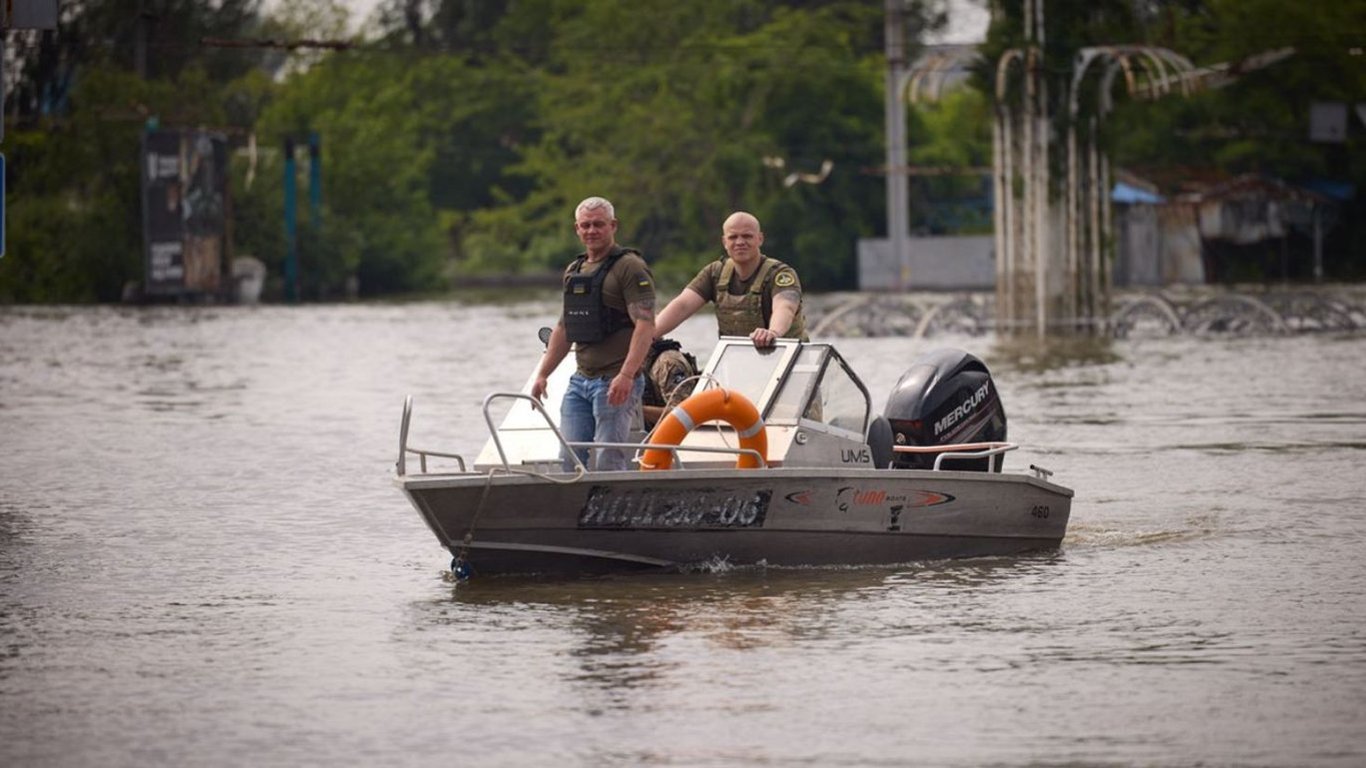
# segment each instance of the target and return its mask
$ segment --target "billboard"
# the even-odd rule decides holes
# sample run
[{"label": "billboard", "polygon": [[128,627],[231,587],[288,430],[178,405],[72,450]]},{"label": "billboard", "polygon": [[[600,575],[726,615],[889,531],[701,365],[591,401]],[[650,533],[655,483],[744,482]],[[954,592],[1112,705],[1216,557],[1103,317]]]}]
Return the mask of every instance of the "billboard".
[{"label": "billboard", "polygon": [[227,194],[228,145],[225,136],[205,131],[156,130],[144,133],[141,151],[145,277],[144,284],[147,295],[171,296],[218,293],[223,284]]}]

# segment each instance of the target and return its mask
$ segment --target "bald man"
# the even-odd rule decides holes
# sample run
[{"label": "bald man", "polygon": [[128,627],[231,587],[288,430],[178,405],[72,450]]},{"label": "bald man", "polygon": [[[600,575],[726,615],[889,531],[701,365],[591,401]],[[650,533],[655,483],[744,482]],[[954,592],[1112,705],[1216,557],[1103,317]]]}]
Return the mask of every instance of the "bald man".
[{"label": "bald man", "polygon": [[761,249],[764,239],[759,222],[752,214],[742,211],[731,214],[722,225],[723,243],[727,256],[707,265],[655,318],[655,335],[661,339],[709,301],[715,303],[719,336],[748,336],[756,347],[771,347],[779,337],[807,340],[801,305],[801,287],[795,269],[782,262],[764,255]]}]

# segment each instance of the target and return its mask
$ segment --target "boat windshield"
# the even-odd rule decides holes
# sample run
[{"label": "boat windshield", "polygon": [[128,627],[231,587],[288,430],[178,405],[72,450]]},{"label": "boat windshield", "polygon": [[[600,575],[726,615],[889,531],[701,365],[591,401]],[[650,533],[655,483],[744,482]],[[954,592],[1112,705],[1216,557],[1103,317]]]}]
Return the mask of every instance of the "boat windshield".
[{"label": "boat windshield", "polygon": [[757,348],[746,338],[732,343],[722,340],[709,362],[707,373],[724,387],[737,390],[753,402],[762,414],[788,363],[797,350],[797,345],[780,343],[770,348]]},{"label": "boat windshield", "polygon": [[768,423],[795,424],[802,419],[860,435],[864,433],[870,413],[869,397],[866,389],[835,350],[827,344],[780,340],[774,347],[759,349],[746,338],[722,338],[705,372],[722,386],[737,390],[753,402]]},{"label": "boat windshield", "polygon": [[773,423],[794,423],[800,418],[846,431],[858,436],[864,434],[870,414],[870,402],[866,388],[834,349],[824,344],[805,344],[801,348],[767,415],[767,420]]},{"label": "boat windshield", "polygon": [[816,377],[820,372],[825,353],[825,347],[807,345],[802,348],[771,408],[767,412],[767,420],[776,423],[793,423],[810,408],[811,390]]}]

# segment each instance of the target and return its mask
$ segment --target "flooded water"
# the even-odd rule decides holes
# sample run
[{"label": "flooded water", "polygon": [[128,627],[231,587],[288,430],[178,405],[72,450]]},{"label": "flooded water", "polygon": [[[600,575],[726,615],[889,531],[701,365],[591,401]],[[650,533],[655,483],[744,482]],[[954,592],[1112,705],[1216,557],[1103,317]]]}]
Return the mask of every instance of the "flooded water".
[{"label": "flooded water", "polygon": [[[1346,335],[1133,339],[1100,346],[1009,349],[990,338],[854,339],[839,344],[880,405],[911,357],[936,345],[964,346],[992,365],[1021,451],[1007,455],[1007,471],[1039,463],[1077,492],[1068,536],[1057,553],[855,570],[752,570],[570,581],[486,580],[454,585],[442,577],[449,558],[391,482],[403,395],[416,395],[413,444],[475,454],[485,438],[479,406],[487,390],[519,388],[540,354],[534,331],[556,315],[551,303],[494,306],[445,303],[288,308],[0,309],[0,766],[258,765],[921,766],[1362,766],[1366,757],[1366,336]],[[679,330],[688,347],[705,354],[713,321],[702,316]]]}]

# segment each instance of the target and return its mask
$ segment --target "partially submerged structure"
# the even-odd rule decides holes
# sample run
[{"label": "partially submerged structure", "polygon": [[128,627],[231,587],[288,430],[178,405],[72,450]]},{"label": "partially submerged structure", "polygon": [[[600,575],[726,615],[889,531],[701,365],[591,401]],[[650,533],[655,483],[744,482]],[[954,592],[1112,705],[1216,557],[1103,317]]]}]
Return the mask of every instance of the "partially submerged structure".
[{"label": "partially submerged structure", "polygon": [[1116,264],[1113,282],[1120,286],[1148,286],[1215,283],[1291,277],[1321,279],[1323,272],[1323,239],[1336,221],[1339,200],[1320,192],[1257,174],[1199,180],[1197,174],[1186,174],[1174,194],[1160,195],[1156,186],[1128,176],[1116,187],[1113,199],[1116,209]]}]

